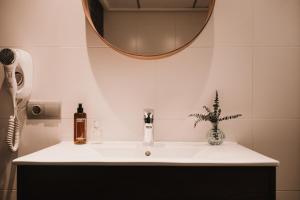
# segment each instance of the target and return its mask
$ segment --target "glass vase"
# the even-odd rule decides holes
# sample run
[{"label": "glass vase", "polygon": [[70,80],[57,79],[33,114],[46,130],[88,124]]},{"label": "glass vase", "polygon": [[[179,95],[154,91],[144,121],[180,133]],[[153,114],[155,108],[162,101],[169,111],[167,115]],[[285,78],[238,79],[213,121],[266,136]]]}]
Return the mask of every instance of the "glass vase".
[{"label": "glass vase", "polygon": [[218,128],[214,127],[208,131],[208,136],[207,134],[208,139],[208,143],[211,145],[221,145],[223,142],[225,138],[225,134]]}]

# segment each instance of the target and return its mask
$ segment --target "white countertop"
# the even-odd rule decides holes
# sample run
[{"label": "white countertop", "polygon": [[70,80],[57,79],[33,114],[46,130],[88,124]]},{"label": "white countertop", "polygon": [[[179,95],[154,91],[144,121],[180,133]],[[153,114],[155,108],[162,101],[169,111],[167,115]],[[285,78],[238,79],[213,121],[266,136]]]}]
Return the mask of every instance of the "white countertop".
[{"label": "white countertop", "polygon": [[[13,161],[14,164],[21,165],[150,165],[181,166],[278,166],[279,162],[278,161],[253,151],[234,142],[226,142],[218,146],[212,146],[204,142],[156,142],[153,147],[144,147],[141,142],[106,142],[99,144],[92,144],[76,145],[71,142],[61,142],[61,143],[18,158]],[[152,152],[150,156],[145,155],[146,151]]]}]

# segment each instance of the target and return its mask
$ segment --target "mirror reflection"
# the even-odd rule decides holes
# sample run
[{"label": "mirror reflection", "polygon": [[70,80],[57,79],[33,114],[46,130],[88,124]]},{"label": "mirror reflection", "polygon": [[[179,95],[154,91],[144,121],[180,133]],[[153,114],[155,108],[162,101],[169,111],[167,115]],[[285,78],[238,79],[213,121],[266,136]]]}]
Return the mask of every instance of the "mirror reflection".
[{"label": "mirror reflection", "polygon": [[157,56],[167,54],[182,49],[198,36],[206,24],[211,14],[214,3],[214,0],[83,0],[86,15],[92,26],[99,35],[107,44],[120,51],[127,54],[143,56]]}]

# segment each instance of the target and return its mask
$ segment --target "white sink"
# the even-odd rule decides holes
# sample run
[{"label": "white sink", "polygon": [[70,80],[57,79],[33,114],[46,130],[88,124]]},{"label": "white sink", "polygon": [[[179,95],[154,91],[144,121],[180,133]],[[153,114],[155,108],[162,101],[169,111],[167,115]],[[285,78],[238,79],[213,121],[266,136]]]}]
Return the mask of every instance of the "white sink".
[{"label": "white sink", "polygon": [[71,142],[62,142],[58,144],[33,153],[16,159],[13,162],[18,165],[141,165],[196,166],[277,166],[279,162],[242,146],[233,142],[226,142],[219,146],[212,146],[204,142],[157,142],[151,147],[146,147],[140,142],[105,142],[101,144],[94,144],[76,145]]},{"label": "white sink", "polygon": [[147,160],[156,159],[183,159],[192,158],[196,156],[208,146],[201,145],[186,145],[178,143],[157,143],[152,146],[145,146],[140,143],[124,143],[113,143],[98,145],[92,143],[89,147],[99,153],[99,156],[110,159],[110,158],[126,160],[137,159],[144,159],[142,160],[149,159]]}]

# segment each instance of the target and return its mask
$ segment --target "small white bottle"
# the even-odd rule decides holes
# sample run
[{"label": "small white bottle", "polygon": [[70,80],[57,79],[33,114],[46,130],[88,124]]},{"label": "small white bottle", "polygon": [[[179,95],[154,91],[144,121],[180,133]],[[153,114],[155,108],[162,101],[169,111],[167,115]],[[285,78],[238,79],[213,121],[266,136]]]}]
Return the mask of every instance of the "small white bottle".
[{"label": "small white bottle", "polygon": [[102,132],[99,122],[96,120],[94,120],[93,123],[92,132],[90,138],[90,143],[94,144],[98,144],[102,142]]},{"label": "small white bottle", "polygon": [[144,145],[148,146],[153,145],[154,141],[153,130],[153,124],[147,123],[146,123],[144,127]]}]

